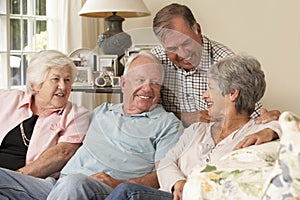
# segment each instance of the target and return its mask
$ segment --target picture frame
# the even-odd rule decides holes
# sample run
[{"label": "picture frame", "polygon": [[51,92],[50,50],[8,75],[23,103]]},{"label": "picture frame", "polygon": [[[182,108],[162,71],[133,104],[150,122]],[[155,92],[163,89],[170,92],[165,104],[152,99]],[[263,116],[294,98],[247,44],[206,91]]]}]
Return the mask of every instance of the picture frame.
[{"label": "picture frame", "polygon": [[159,45],[157,44],[136,44],[131,47],[132,48],[127,49],[124,56],[127,61],[129,56],[130,57],[132,54],[136,54],[142,51],[146,51],[151,52],[151,48],[152,49],[157,46]]},{"label": "picture frame", "polygon": [[79,48],[69,54],[69,57],[73,60],[74,64],[78,67],[87,67],[96,68],[97,66],[97,61],[99,54],[95,51],[91,49],[87,48]]},{"label": "picture frame", "polygon": [[118,55],[98,55],[97,65],[97,69],[94,69],[94,71],[98,71],[102,72],[111,71],[113,75],[113,76],[117,76],[118,72]]},{"label": "picture frame", "polygon": [[110,73],[97,71],[94,71],[93,74],[94,81],[94,85],[98,87],[120,87],[120,77],[118,76],[114,76]]},{"label": "picture frame", "polygon": [[90,67],[76,67],[77,69],[77,73],[72,86],[93,86],[92,73],[92,68]]},{"label": "picture frame", "polygon": [[116,76],[114,77],[112,77],[112,86],[115,87],[120,87],[121,86],[120,77]]}]

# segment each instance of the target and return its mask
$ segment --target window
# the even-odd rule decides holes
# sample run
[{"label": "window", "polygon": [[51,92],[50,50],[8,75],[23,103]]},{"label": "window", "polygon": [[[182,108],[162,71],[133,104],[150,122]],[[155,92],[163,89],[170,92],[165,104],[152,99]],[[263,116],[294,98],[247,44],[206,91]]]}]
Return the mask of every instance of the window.
[{"label": "window", "polygon": [[0,88],[8,88],[25,85],[26,79],[26,71],[28,64],[28,57],[33,53],[47,48],[48,40],[48,24],[49,18],[47,15],[47,0],[0,0],[0,24],[1,28],[0,33],[0,41],[5,41],[0,43]]}]

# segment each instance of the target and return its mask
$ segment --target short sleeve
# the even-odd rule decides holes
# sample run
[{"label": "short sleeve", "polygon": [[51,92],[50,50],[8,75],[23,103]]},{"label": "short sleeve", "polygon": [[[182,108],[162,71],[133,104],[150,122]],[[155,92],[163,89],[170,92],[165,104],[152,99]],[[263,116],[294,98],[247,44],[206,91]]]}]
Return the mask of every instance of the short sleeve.
[{"label": "short sleeve", "polygon": [[65,111],[64,112],[62,118],[62,123],[64,128],[65,129],[61,131],[60,136],[58,140],[58,142],[60,142],[81,143],[83,140],[87,132],[89,125],[89,111],[85,108],[81,106],[77,106],[76,104],[68,104]]}]

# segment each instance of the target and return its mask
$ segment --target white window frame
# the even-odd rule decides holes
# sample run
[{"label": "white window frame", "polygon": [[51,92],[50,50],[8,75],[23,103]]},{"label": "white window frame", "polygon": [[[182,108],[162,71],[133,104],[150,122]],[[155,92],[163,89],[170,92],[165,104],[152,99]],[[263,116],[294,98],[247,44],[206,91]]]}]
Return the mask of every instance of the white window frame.
[{"label": "white window frame", "polygon": [[[10,58],[11,55],[18,55],[31,54],[37,51],[35,48],[36,46],[33,37],[29,37],[35,35],[36,27],[36,20],[47,20],[47,35],[48,33],[47,42],[47,49],[58,49],[58,45],[59,29],[58,25],[59,5],[62,1],[56,0],[47,0],[46,8],[47,10],[47,16],[37,16],[33,15],[35,10],[35,0],[27,0],[27,15],[23,16],[19,15],[10,14],[10,0],[0,0],[0,26],[2,30],[5,29],[4,31],[0,31],[0,40],[5,41],[0,46],[0,89],[8,89],[12,88],[21,89],[25,89],[24,85],[16,86],[11,86],[10,73],[10,69],[11,65]],[[10,50],[10,18],[23,19],[27,19],[30,27],[28,30],[28,44],[29,48],[25,50],[22,46],[21,46],[21,50]],[[21,75],[24,79],[24,71],[25,70],[21,70]],[[23,44],[23,37],[21,37],[21,45]],[[21,31],[23,31],[23,25],[21,25]],[[21,62],[22,69],[23,69],[23,63]],[[22,0],[21,1],[22,6]]]}]

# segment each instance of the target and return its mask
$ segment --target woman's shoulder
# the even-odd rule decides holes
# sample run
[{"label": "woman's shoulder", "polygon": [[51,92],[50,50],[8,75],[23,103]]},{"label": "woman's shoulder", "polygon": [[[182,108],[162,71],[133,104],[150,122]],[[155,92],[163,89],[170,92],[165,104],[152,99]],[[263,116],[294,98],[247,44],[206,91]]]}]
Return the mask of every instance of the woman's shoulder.
[{"label": "woman's shoulder", "polygon": [[200,133],[198,132],[202,133],[205,129],[206,132],[210,126],[211,128],[212,123],[201,122],[197,122],[190,125],[190,126],[185,129],[188,132],[193,132],[194,134],[196,133]]},{"label": "woman's shoulder", "polygon": [[83,106],[77,104],[72,102],[68,101],[66,106],[65,109],[65,110],[69,112],[80,113],[89,113],[89,110]]},{"label": "woman's shoulder", "polygon": [[194,138],[203,138],[203,136],[206,136],[208,131],[210,130],[211,123],[199,122],[191,124],[189,127],[188,127],[184,129],[184,133],[183,133],[182,137],[188,140],[192,140]]},{"label": "woman's shoulder", "polygon": [[248,124],[249,126],[245,127],[248,129],[247,131],[249,134],[257,132],[268,128],[269,129],[270,129],[277,133],[279,136],[280,137],[282,133],[279,122],[278,120],[274,120],[266,123],[261,123],[263,124],[256,123],[254,119],[251,119]]},{"label": "woman's shoulder", "polygon": [[21,90],[13,89],[5,90],[1,89],[0,92],[0,96],[2,103],[8,103],[10,104],[15,103],[19,103],[23,101],[27,101],[29,102],[31,98],[31,94],[27,94],[27,93]]},{"label": "woman's shoulder", "polygon": [[23,96],[27,94],[24,92],[25,91],[14,89],[0,89],[0,95],[11,96]]}]

